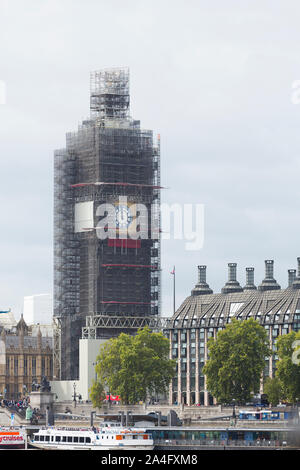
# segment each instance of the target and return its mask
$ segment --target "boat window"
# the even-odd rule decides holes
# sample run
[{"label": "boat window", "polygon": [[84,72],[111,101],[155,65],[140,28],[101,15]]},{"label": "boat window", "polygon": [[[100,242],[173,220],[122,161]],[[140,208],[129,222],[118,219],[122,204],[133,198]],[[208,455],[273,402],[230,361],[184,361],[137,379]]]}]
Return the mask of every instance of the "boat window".
[{"label": "boat window", "polygon": [[67,438],[67,442],[72,442],[72,436],[68,436]]},{"label": "boat window", "polygon": [[74,443],[78,443],[78,436],[74,436]]},{"label": "boat window", "polygon": [[45,441],[48,442],[50,441],[50,436],[48,435],[46,436],[45,437]]},{"label": "boat window", "polygon": [[39,435],[35,435],[35,436],[34,440],[37,441],[41,440],[39,438],[40,436]]},{"label": "boat window", "polygon": [[44,436],[42,435],[40,435],[40,441],[44,441]]},{"label": "boat window", "polygon": [[62,436],[62,442],[66,442],[67,440],[66,436]]},{"label": "boat window", "polygon": [[89,437],[87,437],[86,440],[87,443],[90,443],[91,442],[91,438]]},{"label": "boat window", "polygon": [[79,440],[80,443],[84,443],[84,437],[80,437]]},{"label": "boat window", "polygon": [[55,436],[55,440],[56,442],[60,442],[61,440],[61,436]]}]

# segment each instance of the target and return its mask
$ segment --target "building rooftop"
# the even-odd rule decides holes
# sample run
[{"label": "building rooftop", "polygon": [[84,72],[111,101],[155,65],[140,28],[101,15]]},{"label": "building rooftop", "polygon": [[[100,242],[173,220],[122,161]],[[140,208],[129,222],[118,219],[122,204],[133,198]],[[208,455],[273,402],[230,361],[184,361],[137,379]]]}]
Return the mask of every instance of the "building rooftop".
[{"label": "building rooftop", "polygon": [[201,279],[192,291],[191,296],[187,297],[175,313],[169,323],[171,328],[216,327],[221,327],[235,318],[242,320],[253,318],[265,325],[272,324],[287,324],[299,321],[300,326],[300,258],[298,258],[298,277],[295,270],[289,270],[289,287],[282,289],[273,277],[273,260],[266,260],[266,277],[257,288],[254,284],[254,277],[253,268],[246,268],[247,281],[245,287],[241,287],[235,277],[236,269],[236,263],[229,263],[229,279],[220,293],[213,294],[206,281],[203,266],[198,266],[201,270]]}]

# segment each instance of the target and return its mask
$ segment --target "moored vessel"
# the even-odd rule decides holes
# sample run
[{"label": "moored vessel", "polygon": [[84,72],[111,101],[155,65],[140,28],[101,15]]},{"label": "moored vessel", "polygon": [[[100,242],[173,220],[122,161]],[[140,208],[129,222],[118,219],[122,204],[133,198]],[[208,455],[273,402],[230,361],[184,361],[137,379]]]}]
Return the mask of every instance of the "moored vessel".
[{"label": "moored vessel", "polygon": [[33,434],[33,438],[29,442],[31,446],[42,449],[69,450],[152,450],[154,446],[152,435],[144,429],[138,428],[126,428],[107,425],[99,428],[43,428]]}]

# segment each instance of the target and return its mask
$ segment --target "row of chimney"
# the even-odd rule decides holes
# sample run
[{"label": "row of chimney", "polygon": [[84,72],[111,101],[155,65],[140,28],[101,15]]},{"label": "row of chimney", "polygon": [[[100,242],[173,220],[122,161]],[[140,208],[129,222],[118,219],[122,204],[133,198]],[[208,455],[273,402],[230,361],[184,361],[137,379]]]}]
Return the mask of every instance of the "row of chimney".
[{"label": "row of chimney", "polygon": [[[254,267],[246,267],[246,284],[242,288],[236,278],[237,267],[237,263],[228,263],[228,280],[220,292],[224,294],[254,290],[264,291],[271,290],[276,290],[281,289],[281,287],[274,278],[273,274],[274,272],[274,260],[265,260],[265,278],[257,288],[254,283]],[[198,295],[209,294],[213,293],[206,281],[206,265],[198,266],[198,282],[192,291],[191,294],[195,296]],[[298,266],[298,274],[295,269],[288,269],[288,286],[294,289],[300,289],[300,257],[297,258]]]}]

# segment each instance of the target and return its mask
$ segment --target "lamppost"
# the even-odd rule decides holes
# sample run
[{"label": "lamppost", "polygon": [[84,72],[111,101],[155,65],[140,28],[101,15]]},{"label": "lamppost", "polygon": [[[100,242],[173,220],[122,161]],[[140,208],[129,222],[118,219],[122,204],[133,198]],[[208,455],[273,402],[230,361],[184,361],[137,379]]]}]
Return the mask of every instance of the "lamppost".
[{"label": "lamppost", "polygon": [[76,409],[76,385],[74,381],[73,386],[73,391],[74,389],[73,396],[74,406]]},{"label": "lamppost", "polygon": [[74,391],[73,396],[74,406],[76,409],[76,398],[80,398],[78,399],[81,400],[81,396],[79,393],[77,396],[76,391],[76,384],[74,381],[73,386]]},{"label": "lamppost", "polygon": [[232,400],[233,404],[233,410],[232,417],[234,421],[235,424],[236,418],[236,411],[235,413],[236,400],[234,399]]}]

